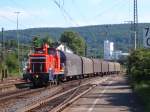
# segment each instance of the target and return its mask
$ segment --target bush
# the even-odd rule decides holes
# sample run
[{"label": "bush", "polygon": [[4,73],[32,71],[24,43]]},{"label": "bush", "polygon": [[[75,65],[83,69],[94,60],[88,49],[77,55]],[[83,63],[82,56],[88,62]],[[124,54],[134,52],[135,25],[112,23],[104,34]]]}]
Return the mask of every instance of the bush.
[{"label": "bush", "polygon": [[133,75],[131,76],[133,79],[133,81],[135,81],[139,82],[145,80],[149,80],[150,76],[150,50],[148,49],[138,49],[140,50],[133,51],[129,57],[128,58],[128,68],[129,74]]},{"label": "bush", "polygon": [[142,73],[143,75],[143,71],[141,71],[135,68],[134,67],[131,71],[132,75],[132,78],[134,82],[140,83],[140,82],[143,77]]},{"label": "bush", "polygon": [[7,56],[5,58],[5,62],[8,69],[9,73],[17,73],[18,71],[18,62],[16,53],[11,53],[7,54]]},{"label": "bush", "polygon": [[144,109],[145,112],[150,112],[150,96],[149,98],[150,92],[150,50],[148,49],[138,49],[140,50],[133,51],[129,57],[128,58],[128,72],[130,75],[131,79],[131,83],[133,87],[135,92],[139,95],[143,103],[145,108],[144,107],[145,111]]}]

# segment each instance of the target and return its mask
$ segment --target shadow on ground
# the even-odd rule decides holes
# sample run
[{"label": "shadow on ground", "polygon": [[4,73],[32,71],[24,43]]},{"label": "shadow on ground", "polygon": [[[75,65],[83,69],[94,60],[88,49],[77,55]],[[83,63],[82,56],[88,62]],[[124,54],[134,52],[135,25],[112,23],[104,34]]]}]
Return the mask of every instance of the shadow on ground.
[{"label": "shadow on ground", "polygon": [[[114,83],[113,83],[108,86],[108,84],[101,84],[102,88],[106,86],[107,86],[107,90],[103,95],[99,95],[102,93],[93,93],[95,92],[86,95],[81,98],[87,98],[92,100],[92,99],[94,100],[98,98],[99,99],[99,103],[96,104],[94,108],[118,108],[121,110],[119,111],[134,112],[143,112],[142,110],[142,106],[136,95],[132,92],[131,88],[126,80],[121,80]],[[90,102],[86,102],[88,103],[79,104],[81,103],[77,104],[74,104],[73,107],[80,106],[89,107],[91,106],[93,102],[92,103]],[[126,77],[125,77],[126,79],[128,78]],[[103,99],[105,100],[102,100]]]}]

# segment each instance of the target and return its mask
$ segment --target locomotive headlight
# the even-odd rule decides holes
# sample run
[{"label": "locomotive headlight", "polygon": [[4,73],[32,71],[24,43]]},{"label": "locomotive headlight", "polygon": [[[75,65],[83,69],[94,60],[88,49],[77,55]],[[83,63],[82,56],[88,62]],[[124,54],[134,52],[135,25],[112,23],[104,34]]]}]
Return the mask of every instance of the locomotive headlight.
[{"label": "locomotive headlight", "polygon": [[36,75],[35,74],[35,78],[38,78],[40,76]]},{"label": "locomotive headlight", "polygon": [[59,70],[62,72],[64,72],[64,69]]}]

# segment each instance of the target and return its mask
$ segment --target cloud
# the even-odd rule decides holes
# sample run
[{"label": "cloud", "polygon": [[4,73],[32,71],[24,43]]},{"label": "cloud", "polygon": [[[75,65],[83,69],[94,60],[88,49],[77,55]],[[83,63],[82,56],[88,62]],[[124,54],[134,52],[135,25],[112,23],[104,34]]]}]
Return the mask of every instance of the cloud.
[{"label": "cloud", "polygon": [[24,10],[19,8],[11,7],[2,7],[0,11],[0,22],[1,26],[3,26],[9,29],[13,29],[15,27],[16,23],[17,15],[14,13],[18,11],[20,12],[19,17],[19,28],[27,28],[35,26],[36,28],[36,26],[40,27],[41,26],[45,27],[48,26],[47,23],[45,23],[44,19],[39,18],[42,17],[47,17],[48,13],[47,12],[45,8],[45,10],[43,9],[35,10],[35,9],[31,11],[28,12],[28,10]]},{"label": "cloud", "polygon": [[40,15],[45,16],[48,14],[46,10],[43,9],[35,10],[32,9],[32,11],[24,10],[19,8],[9,7],[2,7],[0,11],[0,16],[11,19],[12,20],[16,20],[16,16],[15,12],[19,12],[18,11],[20,12],[19,17],[20,18],[24,20],[27,20],[33,18],[31,17],[35,17],[36,18],[42,16]]}]

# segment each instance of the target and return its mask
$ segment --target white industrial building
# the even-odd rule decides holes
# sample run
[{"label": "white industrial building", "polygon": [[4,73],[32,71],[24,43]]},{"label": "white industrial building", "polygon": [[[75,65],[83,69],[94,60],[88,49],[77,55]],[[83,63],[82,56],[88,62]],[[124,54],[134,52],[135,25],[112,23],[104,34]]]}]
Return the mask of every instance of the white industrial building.
[{"label": "white industrial building", "polygon": [[58,44],[58,46],[56,48],[60,50],[68,53],[72,53],[73,55],[73,52],[70,48],[63,44]]},{"label": "white industrial building", "polygon": [[122,53],[124,52],[117,50],[119,51],[114,51],[113,56],[113,60],[116,60],[125,59],[131,54],[127,53]]},{"label": "white industrial building", "polygon": [[112,60],[113,58],[114,47],[114,43],[107,40],[105,41],[104,42],[104,59],[107,60]]},{"label": "white industrial building", "polygon": [[114,51],[113,54],[113,59],[115,60],[119,60],[122,55],[122,51],[118,50],[119,51]]}]

